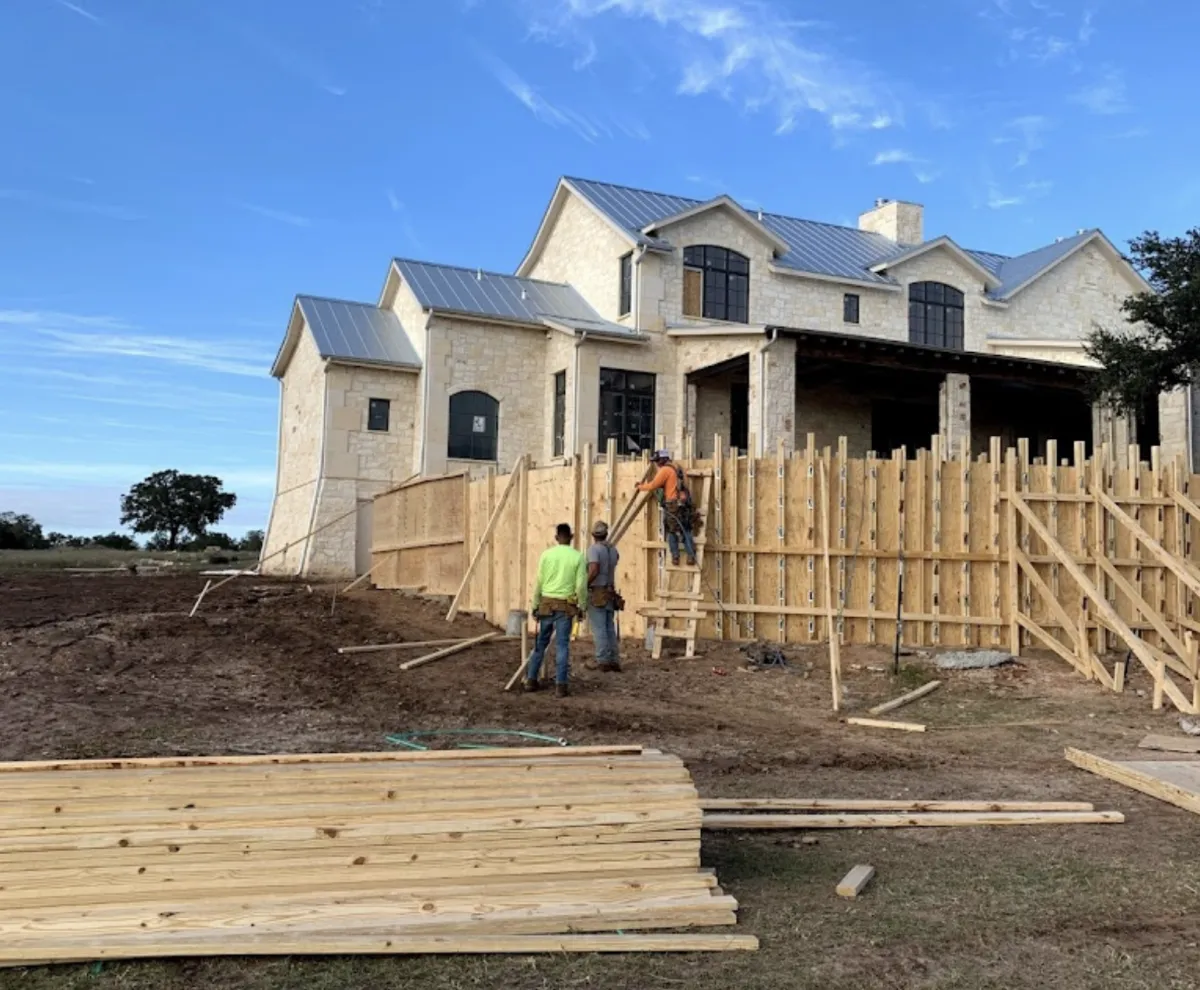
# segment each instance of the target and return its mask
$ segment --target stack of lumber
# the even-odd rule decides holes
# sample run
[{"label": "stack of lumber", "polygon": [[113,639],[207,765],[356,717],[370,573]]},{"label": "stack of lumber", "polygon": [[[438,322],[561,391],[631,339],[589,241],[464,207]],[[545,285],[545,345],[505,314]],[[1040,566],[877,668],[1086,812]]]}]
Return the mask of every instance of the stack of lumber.
[{"label": "stack of lumber", "polygon": [[53,961],[198,955],[353,953],[715,950],[755,948],[754,938],[725,935],[630,935],[617,933],[735,924],[736,904],[699,865],[701,810],[691,778],[679,759],[637,746],[0,764],[0,963],[22,965]]}]

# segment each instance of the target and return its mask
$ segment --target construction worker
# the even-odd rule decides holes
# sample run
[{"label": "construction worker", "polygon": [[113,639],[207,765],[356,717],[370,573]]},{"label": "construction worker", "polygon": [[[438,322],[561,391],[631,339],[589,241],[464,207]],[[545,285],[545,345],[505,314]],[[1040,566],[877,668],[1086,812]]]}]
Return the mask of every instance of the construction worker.
[{"label": "construction worker", "polygon": [[670,454],[667,450],[656,450],[652,459],[658,470],[650,481],[636,486],[639,491],[656,493],[662,513],[663,523],[672,563],[678,567],[680,560],[680,542],[681,538],[687,554],[687,561],[690,566],[696,565],[696,549],[692,531],[693,509],[690,493],[687,488],[682,468],[672,462]]},{"label": "construction worker", "polygon": [[606,672],[620,672],[619,647],[615,619],[619,606],[623,604],[615,589],[616,572],[620,554],[616,548],[608,543],[609,528],[605,521],[597,521],[592,528],[593,541],[587,551],[588,599],[588,615],[593,637],[598,668]]},{"label": "construction worker", "polygon": [[569,695],[569,648],[572,626],[587,601],[587,570],[584,555],[572,546],[573,534],[569,523],[560,523],[556,528],[556,545],[543,552],[539,560],[531,612],[540,621],[535,644],[527,665],[525,677],[525,691],[538,691],[538,679],[545,652],[553,635],[556,639],[556,693],[559,698]]}]

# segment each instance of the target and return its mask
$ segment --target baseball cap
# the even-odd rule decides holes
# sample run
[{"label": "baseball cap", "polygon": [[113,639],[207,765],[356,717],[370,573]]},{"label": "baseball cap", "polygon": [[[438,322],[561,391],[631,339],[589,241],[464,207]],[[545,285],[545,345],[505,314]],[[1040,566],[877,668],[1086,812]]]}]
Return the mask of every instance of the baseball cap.
[{"label": "baseball cap", "polygon": [[593,536],[607,536],[609,529],[608,525],[605,521],[599,520],[593,524],[591,532]]},{"label": "baseball cap", "polygon": [[652,460],[669,460],[671,456],[670,452],[665,449],[659,449],[654,452],[652,456]]}]

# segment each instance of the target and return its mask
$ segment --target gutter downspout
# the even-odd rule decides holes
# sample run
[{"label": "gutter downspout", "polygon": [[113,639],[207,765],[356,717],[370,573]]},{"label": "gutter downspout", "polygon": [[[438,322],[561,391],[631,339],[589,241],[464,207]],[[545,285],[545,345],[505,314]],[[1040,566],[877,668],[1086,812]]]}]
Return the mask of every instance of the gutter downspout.
[{"label": "gutter downspout", "polygon": [[418,476],[425,476],[427,469],[427,441],[429,422],[429,394],[430,362],[429,358],[430,340],[430,322],[432,315],[431,310],[425,310],[424,341],[422,360],[421,417],[421,428],[416,439],[420,446],[417,468]]},{"label": "gutter downspout", "polygon": [[[571,452],[573,456],[577,455],[580,449],[579,440],[579,397],[580,393],[579,380],[580,348],[588,336],[588,331],[584,330],[580,332],[574,346],[573,365],[573,411]],[[564,456],[566,452],[564,443]]]},{"label": "gutter downspout", "polygon": [[769,328],[770,338],[758,349],[760,421],[756,439],[757,450],[753,452],[747,452],[752,456],[762,457],[765,446],[765,431],[767,407],[766,392],[766,351],[774,344],[778,337],[778,328]]}]

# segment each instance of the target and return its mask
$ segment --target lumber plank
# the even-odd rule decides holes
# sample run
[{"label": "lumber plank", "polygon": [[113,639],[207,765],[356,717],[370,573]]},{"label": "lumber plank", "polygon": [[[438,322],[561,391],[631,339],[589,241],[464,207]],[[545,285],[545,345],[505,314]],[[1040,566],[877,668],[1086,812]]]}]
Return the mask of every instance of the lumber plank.
[{"label": "lumber plank", "polygon": [[865,864],[859,864],[852,868],[839,883],[836,888],[836,893],[841,897],[853,899],[858,897],[875,876],[875,867]]},{"label": "lumber plank", "polygon": [[789,811],[793,810],[953,812],[1052,811],[1094,811],[1093,804],[1085,802],[1049,801],[997,801],[941,800],[918,801],[861,799],[777,799],[773,798],[723,799],[702,798],[700,804],[704,811],[734,810]]},{"label": "lumber plank", "polygon": [[446,621],[453,621],[457,613],[475,570],[485,550],[490,544],[495,528],[512,492],[528,468],[528,459],[522,454],[515,465],[467,566],[461,582],[452,601],[446,617]]},{"label": "lumber plank", "polygon": [[1151,734],[1143,738],[1138,744],[1139,748],[1163,751],[1194,754],[1200,754],[1200,738],[1192,737],[1173,737]]},{"label": "lumber plank", "polygon": [[850,717],[845,720],[847,724],[864,727],[881,728],[912,732],[926,732],[925,724],[856,717]]},{"label": "lumber plank", "polygon": [[364,645],[337,648],[337,654],[344,655],[389,651],[393,650],[434,646],[443,646],[462,642],[462,636],[452,638]]},{"label": "lumber plank", "polygon": [[938,689],[942,682],[938,680],[934,680],[914,690],[889,701],[868,709],[868,714],[874,716],[889,712],[927,695]]},{"label": "lumber plank", "polygon": [[1177,765],[1189,769],[1189,779],[1182,781],[1169,779],[1163,768],[1171,764],[1160,762],[1121,762],[1105,759],[1074,748],[1068,748],[1065,754],[1068,761],[1078,767],[1192,812],[1200,815],[1200,764],[1188,761],[1176,761]]},{"label": "lumber plank", "polygon": [[959,813],[955,812],[836,814],[704,814],[703,829],[792,829],[859,828],[951,827],[966,826],[1014,826],[1123,823],[1125,817],[1117,812],[1027,812]]},{"label": "lumber plank", "polygon": [[18,772],[109,770],[152,768],[298,765],[336,763],[400,763],[451,760],[523,759],[544,756],[559,757],[640,755],[644,748],[635,744],[613,746],[537,747],[505,749],[402,752],[306,754],[279,754],[77,760],[73,761],[28,761],[0,762],[0,773]]},{"label": "lumber plank", "polygon": [[476,645],[498,638],[499,634],[495,632],[490,632],[461,642],[457,644],[445,647],[434,652],[405,662],[399,665],[399,670],[406,671],[423,665],[464,651]]},{"label": "lumber plank", "polygon": [[[332,954],[342,955],[533,954],[573,952],[606,953],[757,951],[759,944],[756,937],[748,935],[670,934],[463,936],[404,936],[318,933],[301,938],[279,938],[244,935],[231,945],[227,943],[228,936],[166,939],[123,939],[86,943],[62,940],[49,946],[26,947],[19,944],[0,945],[0,962],[9,965],[33,965],[100,960],[199,957],[231,954],[253,956],[309,955]],[[31,960],[23,954],[32,951],[41,955]]]}]

